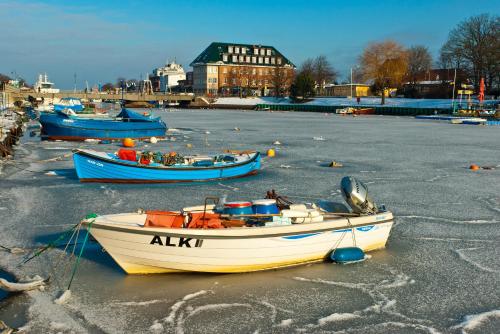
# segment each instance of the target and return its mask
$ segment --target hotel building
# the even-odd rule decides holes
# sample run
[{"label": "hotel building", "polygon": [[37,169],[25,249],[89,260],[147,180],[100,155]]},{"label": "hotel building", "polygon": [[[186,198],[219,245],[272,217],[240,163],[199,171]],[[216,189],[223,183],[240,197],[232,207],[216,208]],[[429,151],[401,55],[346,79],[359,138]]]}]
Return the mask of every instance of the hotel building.
[{"label": "hotel building", "polygon": [[195,94],[213,96],[219,95],[226,96],[230,95],[249,96],[276,95],[278,89],[280,95],[287,93],[293,80],[295,65],[277,50],[271,46],[230,43],[221,43],[213,42],[189,65],[193,67],[193,90]]}]

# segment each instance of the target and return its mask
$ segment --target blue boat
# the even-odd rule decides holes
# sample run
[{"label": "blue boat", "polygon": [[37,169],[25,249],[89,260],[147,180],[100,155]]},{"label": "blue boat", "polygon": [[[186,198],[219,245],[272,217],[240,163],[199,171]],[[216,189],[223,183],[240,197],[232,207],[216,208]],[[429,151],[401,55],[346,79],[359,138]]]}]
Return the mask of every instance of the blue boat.
[{"label": "blue boat", "polygon": [[52,113],[42,113],[39,120],[42,126],[41,139],[60,140],[74,140],[97,139],[113,140],[125,138],[139,138],[161,137],[165,136],[167,129],[167,125],[158,117],[152,117],[148,115],[142,115],[127,109],[124,109],[114,118],[108,116],[102,117],[77,115],[73,112],[59,111]]},{"label": "blue boat", "polygon": [[74,111],[76,113],[82,112],[84,109],[84,107],[80,99],[71,97],[66,97],[68,98],[62,98],[59,103],[55,104],[54,105],[54,111],[61,111],[65,109],[70,109]]},{"label": "blue boat", "polygon": [[[78,176],[81,182],[139,183],[161,183],[207,181],[235,178],[256,174],[260,168],[261,162],[260,152],[244,152],[236,154],[226,154],[214,156],[188,156],[184,157],[176,156],[173,161],[167,161],[173,155],[163,155],[156,153],[146,153],[138,154],[139,159],[135,158],[136,152],[132,150],[122,150],[115,154],[83,149],[75,149],[73,156],[74,164]],[[145,154],[160,156],[160,160],[153,158],[143,159]],[[120,153],[128,153],[128,157]]]}]

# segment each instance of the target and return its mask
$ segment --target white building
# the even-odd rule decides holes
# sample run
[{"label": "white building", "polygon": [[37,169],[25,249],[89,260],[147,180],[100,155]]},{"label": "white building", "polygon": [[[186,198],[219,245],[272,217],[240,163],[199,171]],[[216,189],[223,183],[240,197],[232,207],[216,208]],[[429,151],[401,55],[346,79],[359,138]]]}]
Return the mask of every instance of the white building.
[{"label": "white building", "polygon": [[174,61],[166,64],[165,66],[157,68],[153,70],[153,74],[150,78],[152,85],[154,91],[167,91],[179,85],[179,81],[186,80],[186,75],[182,65],[178,64]]},{"label": "white building", "polygon": [[39,74],[38,79],[39,80],[35,83],[34,88],[36,92],[45,93],[59,93],[60,91],[59,89],[53,88],[54,84],[54,83],[48,81],[48,77],[46,73],[44,75],[40,74]]}]

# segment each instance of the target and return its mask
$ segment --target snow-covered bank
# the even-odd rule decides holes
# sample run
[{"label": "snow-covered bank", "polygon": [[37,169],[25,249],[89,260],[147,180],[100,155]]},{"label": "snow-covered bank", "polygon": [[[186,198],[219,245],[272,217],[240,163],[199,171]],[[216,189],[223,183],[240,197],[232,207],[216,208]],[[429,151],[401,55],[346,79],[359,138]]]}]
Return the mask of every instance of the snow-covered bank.
[{"label": "snow-covered bank", "polygon": [[[425,108],[452,108],[452,99],[420,99],[398,98],[386,98],[385,105],[391,107],[402,107]],[[294,104],[289,98],[259,97],[240,98],[238,97],[223,97],[218,99],[213,103],[216,105],[241,105],[247,106],[261,104]],[[358,105],[357,100],[353,98],[333,97],[323,97],[317,98],[303,104],[307,105],[330,106],[353,106]],[[361,97],[359,104],[365,106],[381,106],[381,97]],[[488,103],[497,103],[500,101],[496,100],[497,101],[485,101]]]}]

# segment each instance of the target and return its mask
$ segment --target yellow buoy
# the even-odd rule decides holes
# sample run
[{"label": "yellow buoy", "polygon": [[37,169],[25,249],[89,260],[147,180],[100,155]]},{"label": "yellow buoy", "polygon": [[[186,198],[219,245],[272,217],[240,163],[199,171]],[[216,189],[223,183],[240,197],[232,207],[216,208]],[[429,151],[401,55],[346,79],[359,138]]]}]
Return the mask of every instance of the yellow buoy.
[{"label": "yellow buoy", "polygon": [[135,144],[133,139],[129,138],[125,138],[124,140],[123,138],[122,145],[125,147],[134,147]]},{"label": "yellow buoy", "polygon": [[268,149],[267,154],[268,157],[275,157],[276,153],[274,149]]}]

